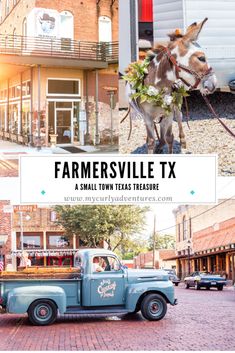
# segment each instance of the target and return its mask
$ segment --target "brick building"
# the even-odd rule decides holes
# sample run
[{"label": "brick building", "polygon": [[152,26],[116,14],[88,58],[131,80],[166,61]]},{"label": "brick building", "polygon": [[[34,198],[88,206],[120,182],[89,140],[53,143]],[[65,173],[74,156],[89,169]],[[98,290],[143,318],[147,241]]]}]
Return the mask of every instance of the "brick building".
[{"label": "brick building", "polygon": [[197,271],[207,271],[222,274],[226,274],[229,279],[235,281],[235,199],[220,200],[218,205],[214,207],[210,206],[180,206],[174,211],[176,222],[176,233],[177,271],[180,277],[183,277],[190,272]]},{"label": "brick building", "polygon": [[[171,269],[169,268],[175,269],[176,267],[176,262],[174,259],[170,259],[175,256],[175,250],[171,249],[157,249],[159,250],[155,250],[155,268],[158,269],[164,268]],[[134,259],[134,268],[153,268],[153,260],[154,262],[153,255],[153,251],[150,251],[146,253],[141,253],[137,256]]]},{"label": "brick building", "polygon": [[5,213],[5,209],[10,206],[10,202],[8,201],[0,201],[0,252],[1,258],[2,258],[5,265],[7,265],[9,261],[9,257],[11,249],[11,240],[12,242],[11,235],[11,214],[7,213]]},{"label": "brick building", "polygon": [[[104,142],[109,139],[112,130],[114,136],[118,134],[118,110],[115,104],[111,104],[110,92],[114,92],[114,97],[117,102],[117,94],[116,90],[118,82],[117,74],[118,48],[118,0],[89,0],[83,1],[61,0],[56,1],[48,0],[0,0],[0,63],[1,67],[0,76],[0,138],[20,143],[49,146],[52,141],[56,139],[58,144],[84,144]],[[114,110],[111,118],[110,104]]]},{"label": "brick building", "polygon": [[[79,248],[83,247],[83,243],[78,236],[66,236],[62,227],[58,225],[55,211],[49,207],[45,207],[41,208],[33,206],[11,206],[8,201],[0,201],[0,240],[1,254],[4,255],[4,263],[5,267],[11,264],[15,269],[19,266],[22,250],[27,251],[31,260],[32,266],[72,266],[74,255]],[[105,246],[103,243],[101,246]]]}]

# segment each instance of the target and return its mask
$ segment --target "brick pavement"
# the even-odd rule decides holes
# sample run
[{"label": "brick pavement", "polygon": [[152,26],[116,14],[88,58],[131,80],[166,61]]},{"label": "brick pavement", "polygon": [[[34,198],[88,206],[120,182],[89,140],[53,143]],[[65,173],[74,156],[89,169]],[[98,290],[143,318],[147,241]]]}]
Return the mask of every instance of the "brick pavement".
[{"label": "brick pavement", "polygon": [[26,316],[12,315],[5,314],[0,316],[0,350],[60,350],[175,350],[235,350],[235,291],[226,289],[222,293],[215,290],[209,291],[205,290],[197,291],[193,289],[176,288],[176,294],[179,300],[178,306],[174,307],[169,306],[166,317],[161,322],[150,322],[143,320],[140,314],[120,318],[114,317],[90,317],[82,318],[78,316],[71,317],[67,316],[60,317],[54,325],[46,327],[35,327],[30,325]]},{"label": "brick pavement", "polygon": [[2,160],[4,159],[0,160],[0,177],[18,177],[18,160],[16,159],[12,159],[10,160],[6,159]]}]

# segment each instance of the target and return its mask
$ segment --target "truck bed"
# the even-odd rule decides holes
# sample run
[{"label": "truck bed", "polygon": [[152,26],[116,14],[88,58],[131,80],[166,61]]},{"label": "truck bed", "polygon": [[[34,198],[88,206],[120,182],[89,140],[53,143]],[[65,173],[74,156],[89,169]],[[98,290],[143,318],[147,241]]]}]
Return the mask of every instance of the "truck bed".
[{"label": "truck bed", "polygon": [[76,268],[55,268],[47,267],[49,268],[41,267],[32,267],[24,269],[14,272],[8,272],[4,271],[0,273],[0,281],[5,280],[13,280],[36,279],[34,280],[41,279],[79,279],[81,274],[80,269]]}]

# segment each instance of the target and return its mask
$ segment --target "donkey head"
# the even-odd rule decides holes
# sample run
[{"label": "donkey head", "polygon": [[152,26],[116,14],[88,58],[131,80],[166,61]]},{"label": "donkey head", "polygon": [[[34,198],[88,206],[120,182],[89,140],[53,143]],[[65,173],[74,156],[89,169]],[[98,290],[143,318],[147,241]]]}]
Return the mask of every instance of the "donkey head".
[{"label": "donkey head", "polygon": [[[215,74],[210,70],[212,70],[206,58],[205,54],[197,42],[198,38],[203,26],[207,20],[207,17],[200,23],[194,23],[189,26],[185,34],[183,35],[176,31],[175,33],[169,35],[171,40],[168,46],[168,48],[172,56],[175,57],[177,63],[180,69],[179,76],[183,82],[185,81],[193,87],[197,82],[198,78],[198,87],[202,94],[209,94],[215,91],[217,82]],[[189,70],[185,70],[185,68]]]}]

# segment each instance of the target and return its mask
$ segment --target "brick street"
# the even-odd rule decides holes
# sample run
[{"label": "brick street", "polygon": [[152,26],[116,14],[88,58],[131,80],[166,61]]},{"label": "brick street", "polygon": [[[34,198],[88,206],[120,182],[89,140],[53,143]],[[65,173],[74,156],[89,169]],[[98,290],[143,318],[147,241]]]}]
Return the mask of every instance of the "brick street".
[{"label": "brick street", "polygon": [[30,325],[26,316],[4,314],[0,316],[0,350],[100,350],[231,350],[235,350],[235,291],[230,287],[221,292],[214,290],[203,290],[197,291],[193,288],[188,290],[181,287],[175,289],[179,302],[178,306],[174,307],[168,306],[168,312],[164,319],[158,322],[145,321],[140,314],[117,317],[82,317],[77,316],[70,317],[66,316],[60,317],[54,325],[46,327],[35,327]]},{"label": "brick street", "polygon": [[19,160],[15,159],[10,160],[6,159],[4,160],[0,160],[0,177],[18,177],[18,161]]}]

